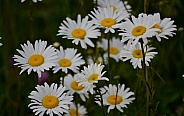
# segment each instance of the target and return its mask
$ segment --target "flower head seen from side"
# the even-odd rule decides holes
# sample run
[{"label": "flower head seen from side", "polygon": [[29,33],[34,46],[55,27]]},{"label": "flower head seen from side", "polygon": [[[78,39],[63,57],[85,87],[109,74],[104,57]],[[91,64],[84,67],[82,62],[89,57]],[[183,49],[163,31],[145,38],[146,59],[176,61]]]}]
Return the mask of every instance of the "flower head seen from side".
[{"label": "flower head seen from side", "polygon": [[84,71],[83,69],[82,72],[78,74],[77,75],[79,81],[77,82],[81,82],[78,84],[81,85],[87,88],[87,89],[92,95],[94,92],[93,88],[97,87],[93,84],[98,83],[98,81],[103,80],[109,81],[110,80],[106,77],[103,77],[103,75],[104,75],[106,71],[103,71],[102,73],[102,71],[104,67],[104,65],[98,64],[94,63],[96,64],[91,64],[87,66],[89,67],[84,67]]},{"label": "flower head seen from side", "polygon": [[97,3],[100,8],[105,8],[112,7],[113,9],[113,11],[125,11],[130,12],[131,11],[131,7],[128,3],[127,1],[123,2],[120,0],[97,0],[99,1],[94,0],[94,3],[98,2]]},{"label": "flower head seen from side", "polygon": [[153,21],[157,22],[156,23],[153,27],[153,28],[157,28],[161,30],[162,31],[157,32],[156,35],[155,35],[158,41],[161,41],[161,38],[170,39],[166,36],[174,37],[172,36],[177,33],[173,32],[174,31],[178,30],[176,29],[176,25],[173,25],[174,21],[171,20],[171,18],[165,18],[161,20],[160,15],[160,13],[156,13],[153,15],[152,16]]},{"label": "flower head seen from side", "polygon": [[124,22],[123,22],[119,25],[120,31],[119,35],[123,36],[122,37],[122,42],[128,41],[128,45],[132,43],[135,45],[135,43],[136,45],[141,38],[145,44],[149,41],[146,39],[152,37],[156,35],[156,33],[160,31],[160,29],[155,28],[151,28],[156,24],[151,18],[151,17],[145,14],[139,14],[138,18],[135,18],[132,14],[131,19],[132,20],[128,19]]},{"label": "flower head seen from side", "polygon": [[37,85],[37,87],[35,87],[37,91],[32,91],[28,97],[31,99],[31,103],[27,106],[35,112],[35,115],[43,116],[45,114],[52,116],[55,114],[59,115],[60,116],[64,113],[68,113],[69,106],[68,105],[72,103],[71,101],[73,100],[73,96],[70,96],[66,95],[65,91],[65,87],[61,86],[58,87],[57,84],[53,83],[50,86],[46,83],[43,84],[45,85]]},{"label": "flower head seen from side", "polygon": [[[0,47],[1,46],[4,44],[0,43]],[[0,39],[2,38],[1,36]]]},{"label": "flower head seen from side", "polygon": [[78,78],[76,74],[73,76],[70,74],[66,75],[65,77],[61,77],[60,80],[61,80],[61,84],[64,83],[64,86],[65,84],[67,91],[68,89],[67,94],[70,95],[74,95],[72,94],[77,93],[83,101],[87,101],[85,100],[89,98],[89,93],[87,91],[85,86],[79,85]]},{"label": "flower head seen from side", "polygon": [[79,67],[80,66],[84,64],[85,63],[83,59],[82,58],[81,53],[77,53],[77,49],[72,48],[68,48],[64,50],[62,46],[61,45],[59,50],[57,50],[58,59],[56,61],[54,68],[53,67],[54,73],[55,73],[59,71],[60,70],[61,70],[66,73],[68,73],[68,69],[72,70],[73,72],[78,73]]},{"label": "flower head seen from side", "polygon": [[77,104],[77,108],[75,104],[76,103],[74,103],[70,104],[69,108],[70,106],[69,113],[64,115],[65,116],[86,116],[87,112],[87,110],[83,105]]},{"label": "flower head seen from side", "polygon": [[96,25],[95,27],[93,24],[89,23],[88,18],[88,16],[84,17],[86,18],[81,19],[81,15],[78,15],[77,20],[78,21],[75,21],[69,18],[66,18],[66,21],[62,21],[64,22],[60,24],[62,25],[58,27],[61,29],[58,30],[58,34],[56,35],[62,35],[64,39],[65,38],[71,39],[73,40],[72,43],[76,44],[77,46],[80,41],[80,43],[82,48],[86,49],[88,45],[92,47],[94,47],[94,45],[92,41],[91,42],[90,38],[99,38],[97,37],[101,35],[99,28],[98,30]]},{"label": "flower head seen from side", "polygon": [[[141,68],[142,68],[142,64],[141,63],[143,60],[143,56],[141,46],[141,44],[139,42],[135,45],[131,44],[130,46],[126,46],[124,50],[121,50],[120,57],[124,58],[123,59],[123,61],[125,61],[130,60],[130,61],[132,64],[134,68],[134,69],[138,67]],[[159,53],[157,52],[152,52],[152,50],[156,49],[153,47],[148,47],[147,49],[145,45],[144,47],[145,61],[146,66],[149,66],[149,63],[147,62],[151,62],[151,59],[157,54]]]},{"label": "flower head seen from side", "polygon": [[20,65],[17,67],[21,67],[22,70],[21,70],[20,74],[26,70],[28,70],[28,74],[32,73],[31,72],[31,71],[36,72],[38,73],[38,77],[41,77],[41,72],[45,71],[43,70],[48,70],[54,66],[55,66],[55,63],[58,57],[54,47],[51,45],[47,47],[47,41],[36,40],[34,46],[28,40],[26,44],[21,45],[23,51],[18,49],[17,50],[21,55],[22,56],[16,55],[13,56],[15,62],[17,62],[13,65]]},{"label": "flower head seen from side", "polygon": [[[126,88],[125,90],[125,86],[123,83],[122,85],[118,84],[118,88],[116,85],[109,84],[109,86],[105,86],[104,88],[100,88],[101,92],[102,93],[103,93],[102,97],[103,101],[103,105],[108,106],[109,106],[107,110],[108,113],[115,108],[116,108],[121,112],[123,112],[123,108],[127,108],[127,105],[131,103],[132,103],[132,101],[136,98],[131,96],[135,94],[134,93],[129,91],[130,89],[131,88]],[[94,102],[99,103],[97,104],[101,105],[101,102],[97,99],[101,96],[97,95],[96,96],[97,101]]]},{"label": "flower head seen from side", "polygon": [[92,13],[88,15],[93,19],[89,22],[94,24],[96,25],[100,28],[106,29],[105,30],[104,32],[107,33],[110,31],[111,33],[115,33],[115,29],[117,28],[116,24],[117,26],[120,22],[129,17],[129,15],[126,11],[116,12],[118,11],[113,11],[113,9],[111,6],[110,8],[106,7],[108,8],[103,8],[93,9],[95,10],[90,12]]},{"label": "flower head seen from side", "polygon": [[103,64],[107,64],[107,60],[102,56],[100,55],[96,56],[94,55],[90,55],[86,57],[87,59],[87,64],[89,65],[93,63],[100,64],[100,63]]},{"label": "flower head seen from side", "polygon": [[[124,45],[119,38],[117,38],[113,37],[110,41],[110,48],[109,49],[110,57],[116,60],[116,62],[120,62],[118,61],[123,59],[120,57],[120,52],[123,48],[124,50]],[[103,49],[105,51],[109,50],[108,49],[108,40],[103,38],[101,44],[99,41],[97,44],[98,47]],[[104,58],[107,59],[108,57],[107,51],[104,55]]]},{"label": "flower head seen from side", "polygon": [[123,3],[126,9],[129,13],[132,11],[132,7],[128,4],[128,1],[124,1]]},{"label": "flower head seen from side", "polygon": [[[39,2],[37,1],[43,1],[41,0],[31,0],[35,3]],[[26,0],[21,0],[21,2],[24,2]]]}]

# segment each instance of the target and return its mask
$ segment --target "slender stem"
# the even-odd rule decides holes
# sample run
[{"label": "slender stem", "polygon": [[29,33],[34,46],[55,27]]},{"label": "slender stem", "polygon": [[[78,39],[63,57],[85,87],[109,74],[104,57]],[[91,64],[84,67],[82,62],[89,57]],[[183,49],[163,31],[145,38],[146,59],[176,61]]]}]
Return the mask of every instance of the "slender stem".
[{"label": "slender stem", "polygon": [[103,116],[106,116],[106,112],[104,111],[105,109],[104,108],[102,95],[100,91],[99,86],[97,90],[100,96],[101,107],[103,112]]},{"label": "slender stem", "polygon": [[143,57],[142,68],[143,66],[143,73],[146,84],[146,99],[147,103],[146,116],[148,116],[149,102],[149,93],[151,93],[151,90],[149,86],[148,79],[148,75],[147,68],[145,64],[145,57],[144,48],[143,44],[144,44],[142,40],[141,42],[141,46]]},{"label": "slender stem", "polygon": [[98,6],[98,0],[95,1],[95,6],[93,6],[97,8]]},{"label": "slender stem", "polygon": [[74,93],[74,100],[76,108],[76,116],[78,116],[78,106],[77,103],[78,105],[77,97],[77,93]]},{"label": "slender stem", "polygon": [[30,11],[30,15],[29,19],[30,23],[29,21],[30,27],[30,31],[29,29],[30,33],[30,40],[33,40],[33,18],[32,14],[33,14],[32,1],[30,1],[29,5]]},{"label": "slender stem", "polygon": [[147,0],[144,0],[144,13],[147,13]]},{"label": "slender stem", "polygon": [[110,82],[112,79],[110,77],[110,42],[109,33],[107,34],[108,46],[108,50],[107,48],[108,56],[108,77],[110,78]]},{"label": "slender stem", "polygon": [[116,85],[117,87],[115,100],[115,107],[113,116],[116,116],[116,110],[117,110],[116,106],[117,102],[118,90],[118,81]]},{"label": "slender stem", "polygon": [[[144,71],[144,76],[147,87],[146,85],[146,99],[147,103],[146,116],[148,116],[149,112],[148,114],[149,108],[149,90],[151,94],[151,90],[149,86],[148,79],[148,73],[147,68],[145,64],[145,57],[143,45],[143,41],[141,41],[141,46],[143,55],[143,59]],[[144,0],[144,13],[147,13],[147,0]]]}]

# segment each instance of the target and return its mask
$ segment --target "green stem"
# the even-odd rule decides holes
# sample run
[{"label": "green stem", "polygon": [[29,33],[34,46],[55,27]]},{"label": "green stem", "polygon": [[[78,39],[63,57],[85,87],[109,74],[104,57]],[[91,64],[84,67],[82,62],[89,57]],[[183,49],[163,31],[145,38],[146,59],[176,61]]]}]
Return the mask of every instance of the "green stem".
[{"label": "green stem", "polygon": [[77,101],[78,96],[77,98],[77,93],[74,93],[74,100],[76,108],[76,116],[78,116],[78,104],[77,106],[78,103],[78,99]]},{"label": "green stem", "polygon": [[104,108],[102,95],[100,91],[99,87],[97,87],[98,89],[97,90],[100,96],[101,107],[103,112],[103,116],[106,116],[105,108]]},{"label": "green stem", "polygon": [[144,0],[144,13],[147,13],[147,0]]},{"label": "green stem", "polygon": [[107,48],[108,56],[108,76],[110,79],[110,81],[114,79],[111,79],[110,74],[110,42],[109,33],[107,34],[108,46],[108,50]]},{"label": "green stem", "polygon": [[147,68],[145,64],[145,57],[144,48],[143,44],[144,44],[142,40],[141,42],[141,46],[143,57],[142,68],[143,66],[143,75],[145,80],[146,86],[146,99],[147,103],[146,116],[148,116],[149,104],[149,96],[151,95],[148,95],[152,93],[151,90],[151,89],[148,82],[148,73]]},{"label": "green stem", "polygon": [[29,5],[30,11],[30,15],[29,19],[30,23],[29,21],[30,27],[30,31],[29,29],[30,33],[30,40],[33,40],[33,18],[32,13],[33,15],[32,11],[33,11],[32,5],[32,1],[30,1]]},{"label": "green stem", "polygon": [[115,107],[113,116],[116,116],[116,110],[117,110],[116,106],[117,102],[118,90],[118,80],[116,84],[117,87],[115,100]]}]

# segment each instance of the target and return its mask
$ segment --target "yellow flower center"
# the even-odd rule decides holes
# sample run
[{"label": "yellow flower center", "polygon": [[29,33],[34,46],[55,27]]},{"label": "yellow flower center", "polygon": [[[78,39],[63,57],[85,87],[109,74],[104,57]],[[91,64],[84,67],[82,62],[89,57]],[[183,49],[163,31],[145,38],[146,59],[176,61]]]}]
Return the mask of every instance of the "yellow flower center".
[{"label": "yellow flower center", "polygon": [[79,84],[78,86],[79,82],[73,81],[71,84],[71,88],[74,90],[79,91],[83,89],[82,85],[79,86]]},{"label": "yellow flower center", "polygon": [[70,116],[80,116],[80,113],[74,109],[70,109],[69,114],[70,112]]},{"label": "yellow flower center", "polygon": [[86,35],[86,31],[82,29],[79,28],[72,31],[72,36],[76,38],[83,39],[84,39],[84,38]]},{"label": "yellow flower center", "polygon": [[[162,27],[160,25],[156,24],[151,28],[156,28],[162,30]],[[157,31],[158,34],[162,32]]]},{"label": "yellow flower center", "polygon": [[88,79],[89,84],[90,83],[98,80],[98,74],[92,74]]},{"label": "yellow flower center", "polygon": [[110,47],[110,54],[114,54],[115,55],[119,53],[119,50],[118,49],[114,47]]},{"label": "yellow flower center", "polygon": [[138,58],[143,58],[142,50],[140,49],[136,50],[135,49],[132,53],[133,57]]},{"label": "yellow flower center", "polygon": [[28,60],[28,64],[34,67],[42,65],[44,62],[44,57],[43,56],[38,54],[35,54],[31,56]]},{"label": "yellow flower center", "polygon": [[105,27],[110,27],[115,24],[116,24],[116,21],[114,19],[110,18],[106,18],[101,21],[101,25]]},{"label": "yellow flower center", "polygon": [[45,96],[42,100],[42,105],[46,108],[51,109],[57,107],[59,105],[59,101],[57,97],[53,96]]},{"label": "yellow flower center", "polygon": [[146,28],[143,26],[139,26],[135,27],[132,31],[132,35],[134,36],[138,36],[142,35],[146,32]]},{"label": "yellow flower center", "polygon": [[107,99],[107,103],[108,102],[113,105],[118,104],[119,104],[123,101],[122,97],[117,95],[118,96],[114,95],[110,95]]},{"label": "yellow flower center", "polygon": [[61,59],[58,63],[61,67],[68,67],[72,65],[70,64],[72,64],[70,60],[63,58],[65,59]]}]

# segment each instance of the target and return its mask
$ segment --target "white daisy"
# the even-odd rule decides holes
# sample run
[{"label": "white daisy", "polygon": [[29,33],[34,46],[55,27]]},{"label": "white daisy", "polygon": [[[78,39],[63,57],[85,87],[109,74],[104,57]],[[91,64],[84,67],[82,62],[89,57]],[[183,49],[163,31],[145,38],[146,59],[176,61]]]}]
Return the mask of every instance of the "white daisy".
[{"label": "white daisy", "polygon": [[104,75],[106,71],[102,72],[102,71],[104,67],[104,65],[98,64],[95,63],[95,64],[88,65],[88,67],[84,67],[84,71],[83,69],[82,72],[78,74],[77,75],[79,81],[77,82],[81,82],[78,84],[81,85],[87,88],[87,91],[88,89],[90,93],[93,94],[93,88],[96,86],[93,84],[98,83],[99,80],[104,80],[108,81],[110,80],[106,77],[103,77],[103,75]]},{"label": "white daisy", "polygon": [[109,8],[103,8],[93,9],[95,10],[90,12],[92,13],[88,15],[92,18],[91,23],[95,24],[96,25],[101,28],[103,28],[106,30],[103,32],[108,33],[110,31],[111,33],[115,33],[115,30],[114,29],[118,27],[116,25],[118,24],[125,19],[129,17],[129,15],[126,11],[122,11],[116,12],[118,11],[113,11],[113,8],[111,7]]},{"label": "white daisy", "polygon": [[170,39],[166,36],[174,37],[172,36],[177,33],[172,32],[178,30],[176,29],[176,25],[173,25],[174,21],[171,21],[171,18],[164,18],[162,21],[160,18],[160,13],[156,13],[153,15],[152,16],[153,21],[157,22],[156,23],[153,27],[153,28],[157,28],[161,30],[161,31],[156,33],[156,37],[158,41],[161,41],[161,38]]},{"label": "white daisy", "polygon": [[58,59],[57,59],[55,64],[56,64],[53,69],[55,74],[57,72],[58,72],[61,68],[63,72],[68,73],[68,69],[72,70],[72,71],[76,73],[80,72],[77,70],[79,70],[79,66],[85,63],[83,59],[82,58],[81,53],[77,53],[77,49],[72,48],[68,48],[64,50],[63,49],[62,45],[61,47],[60,45],[60,50],[57,50]]},{"label": "white daisy", "polygon": [[77,83],[78,79],[78,76],[77,78],[76,73],[73,77],[71,74],[69,74],[63,78],[62,76],[60,79],[62,84],[63,82],[64,84],[64,86],[65,84],[67,91],[68,89],[67,94],[72,95],[75,93],[77,93],[83,101],[87,101],[85,100],[89,98],[89,94],[90,93],[86,92],[86,87],[85,87],[81,85],[80,86],[78,81]]},{"label": "white daisy", "polygon": [[[130,46],[126,46],[124,50],[121,50],[120,57],[122,57],[124,62],[125,61],[126,61],[130,59],[130,61],[132,64],[135,70],[136,67],[142,68],[141,62],[143,61],[143,56],[141,46],[141,44],[139,42],[135,45],[131,44]],[[153,57],[157,54],[159,53],[157,52],[151,52],[151,50],[157,49],[153,47],[150,47],[146,48],[146,46],[142,46],[144,47],[145,61],[146,66],[150,66],[149,65],[148,61],[149,63]]]},{"label": "white daisy", "polygon": [[58,87],[57,84],[53,83],[50,87],[47,83],[44,83],[44,85],[37,85],[37,87],[35,87],[37,91],[32,91],[28,97],[31,99],[31,103],[27,106],[34,110],[32,111],[35,112],[35,115],[43,116],[45,113],[50,116],[53,116],[55,114],[62,116],[63,113],[68,113],[68,109],[69,109],[68,105],[72,103],[71,101],[73,100],[73,96],[69,96],[64,93],[65,89],[65,87],[61,86]]},{"label": "white daisy", "polygon": [[[35,3],[39,2],[37,1],[43,1],[41,0],[31,0]],[[26,0],[21,0],[21,2],[24,2]]]},{"label": "white daisy", "polygon": [[[1,46],[4,44],[0,43],[0,47]],[[2,38],[1,36],[0,39]]]},{"label": "white daisy", "polygon": [[138,18],[135,18],[132,14],[131,20],[132,18],[132,22],[130,19],[128,19],[124,22],[122,22],[119,26],[121,33],[120,31],[119,35],[122,35],[122,42],[128,41],[128,46],[131,43],[135,44],[133,45],[137,44],[137,43],[141,38],[145,44],[146,42],[147,44],[147,38],[154,36],[155,36],[158,31],[160,31],[160,29],[152,28],[156,23],[152,20],[150,16],[148,16],[145,14],[139,14]]},{"label": "white daisy", "polygon": [[[77,103],[77,108],[74,102],[73,104],[70,104],[70,106],[69,113],[64,115],[65,116],[86,116],[87,112],[86,108],[82,105],[78,104]],[[77,113],[78,113],[78,114],[77,115]]]},{"label": "white daisy", "polygon": [[[109,106],[107,112],[109,113],[111,109],[115,109],[116,108],[121,112],[123,112],[123,108],[127,108],[127,104],[133,103],[131,102],[136,98],[134,97],[130,97],[135,94],[133,92],[129,92],[130,88],[126,88],[125,90],[125,86],[123,83],[122,85],[118,84],[118,89],[117,86],[110,84],[108,85],[110,86],[105,86],[104,88],[100,88],[101,92],[102,93],[103,93],[105,94],[102,94],[102,97],[103,101],[103,105],[108,106]],[[97,95],[96,96],[97,101],[94,102],[98,103],[100,106],[101,104],[100,100],[99,102],[100,97],[101,96]]]},{"label": "white daisy", "polygon": [[27,40],[27,45],[25,44],[21,45],[23,51],[18,49],[17,50],[21,55],[22,56],[16,55],[14,55],[14,61],[18,62],[13,65],[20,65],[17,67],[21,67],[22,70],[21,70],[20,74],[26,70],[28,69],[28,75],[33,71],[38,73],[38,77],[41,77],[41,72],[45,71],[43,70],[48,70],[53,66],[55,66],[55,63],[58,57],[56,51],[55,53],[55,48],[51,45],[47,47],[47,41],[36,40],[34,46],[28,41]]},{"label": "white daisy", "polygon": [[[124,48],[124,44],[121,42],[119,38],[117,38],[113,37],[111,41],[110,39],[110,46],[109,51],[110,57],[116,60],[116,62],[120,62],[118,61],[123,59],[120,57],[120,51]],[[109,50],[108,49],[108,40],[103,38],[101,44],[99,41],[97,44],[98,47],[103,49],[105,51]],[[107,59],[108,58],[108,54],[107,51],[104,55],[104,58]]]},{"label": "white daisy", "polygon": [[88,18],[88,16],[84,17],[86,18],[81,19],[81,15],[78,15],[77,20],[77,22],[73,20],[69,19],[71,18],[66,18],[66,21],[63,21],[63,25],[62,22],[60,27],[59,25],[60,30],[58,30],[58,34],[56,35],[63,35],[63,38],[72,39],[74,40],[71,42],[76,44],[77,46],[80,41],[81,47],[86,49],[87,47],[86,43],[87,44],[92,47],[94,47],[94,45],[92,41],[91,42],[90,38],[99,38],[97,37],[101,35],[99,28],[98,30],[96,25],[95,27],[93,24],[89,23]]},{"label": "white daisy", "polygon": [[129,3],[127,1],[123,2],[120,0],[96,0],[98,1],[94,0],[94,3],[98,2],[97,3],[97,5],[102,8],[105,8],[112,7],[115,12],[116,10],[119,11],[127,11],[127,12],[131,11],[131,6],[127,4]]}]

